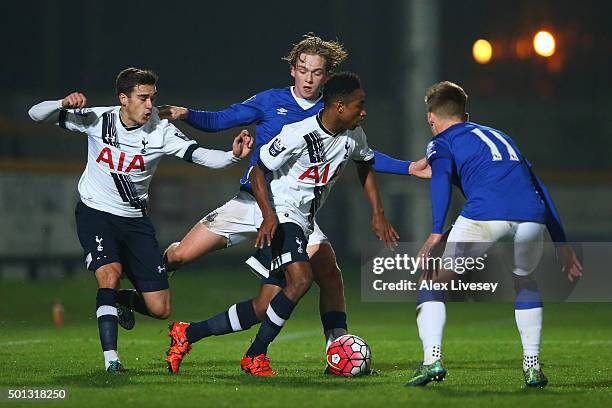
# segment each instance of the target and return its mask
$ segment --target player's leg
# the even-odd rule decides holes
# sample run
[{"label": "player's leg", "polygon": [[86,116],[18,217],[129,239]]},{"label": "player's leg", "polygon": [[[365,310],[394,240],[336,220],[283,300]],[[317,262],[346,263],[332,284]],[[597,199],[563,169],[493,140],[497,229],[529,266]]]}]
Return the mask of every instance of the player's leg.
[{"label": "player's leg", "polygon": [[[423,347],[423,364],[419,367],[406,385],[411,386],[425,385],[433,380],[439,381],[444,378],[446,371],[442,365],[442,341],[446,318],[445,291],[433,289],[431,283],[448,283],[461,275],[457,272],[442,269],[435,274],[423,274],[419,282],[419,290],[417,302],[417,325],[419,334]],[[439,244],[443,251],[436,247],[432,252],[432,256],[437,256],[433,253],[437,251],[443,252],[441,256],[442,260],[454,258],[476,257],[481,255],[496,241],[509,231],[511,227],[509,223],[501,222],[483,222],[471,220],[461,216],[456,221],[447,237],[447,241]],[[423,280],[430,281],[430,285],[420,286]]]},{"label": "player's leg", "polygon": [[117,291],[122,273],[118,247],[111,220],[115,216],[88,207],[81,202],[76,205],[75,214],[78,238],[84,250],[87,268],[94,273],[98,284],[98,288],[96,296],[96,316],[104,359],[107,372],[120,372],[124,371],[119,359],[117,343],[118,336],[117,319]]},{"label": "player's leg", "polygon": [[443,269],[438,271],[435,277],[422,275],[419,281],[419,288],[416,310],[416,319],[419,336],[422,343],[423,355],[423,361],[406,384],[406,386],[422,386],[432,381],[442,381],[446,374],[446,370],[442,364],[442,341],[446,318],[446,314],[445,295],[444,290],[438,290],[430,286],[421,288],[421,283],[426,280],[430,282],[445,283],[452,281],[456,276],[455,272]]},{"label": "player's leg", "polygon": [[183,359],[194,343],[213,335],[218,336],[247,330],[256,324],[260,323],[273,297],[281,290],[281,286],[263,283],[260,288],[260,292],[257,297],[231,305],[228,309],[202,321],[188,323],[175,321],[170,328],[171,345],[168,351],[166,360],[168,371],[173,374],[178,373]]},{"label": "player's leg", "polygon": [[268,284],[262,284],[258,296],[232,305],[226,310],[205,320],[198,322],[192,322],[186,330],[186,336],[188,340],[192,344],[202,339],[213,335],[218,336],[246,330],[261,321],[271,300],[282,288],[276,285]]},{"label": "player's leg", "polygon": [[276,338],[291,315],[295,307],[304,294],[309,290],[313,280],[312,271],[308,262],[295,262],[287,266],[285,274],[288,285],[271,300],[254,341],[246,352],[241,364],[244,371],[253,375],[273,376],[277,374],[270,369],[267,357],[268,348],[272,341]]},{"label": "player's leg", "polygon": [[122,271],[121,264],[116,262],[100,266],[95,272],[96,279],[99,287],[96,298],[96,314],[98,325],[100,339],[105,363],[105,367],[108,372],[120,372],[124,371],[118,353],[118,320],[116,302],[117,304],[117,289],[119,288]]},{"label": "player's leg", "polygon": [[164,263],[168,271],[173,271],[205,254],[232,246],[251,238],[256,234],[258,225],[256,219],[257,205],[253,197],[247,193],[242,192],[201,219],[188,233],[181,241],[170,244],[164,252]]},{"label": "player's leg", "polygon": [[267,306],[275,294],[280,291],[279,287],[272,285],[262,285],[258,297],[231,305],[228,309],[202,321],[189,323],[181,322],[173,322],[169,334],[172,339],[166,358],[167,368],[170,373],[175,374],[179,372],[181,363],[186,354],[190,351],[193,344],[203,339],[214,335],[218,336],[245,330],[260,322]]},{"label": "player's leg", "polygon": [[[419,278],[419,288],[416,307],[416,319],[419,336],[422,343],[423,361],[406,384],[406,386],[420,386],[425,385],[433,380],[440,381],[444,379],[446,371],[442,364],[442,341],[446,318],[445,292],[432,287],[431,283],[449,283],[457,276],[455,272],[443,269],[437,270],[434,275],[426,268]],[[438,245],[432,249],[430,256],[433,258],[438,257],[453,257],[461,249],[457,247],[457,240],[464,236],[466,227],[457,220],[450,233],[446,234]],[[428,281],[428,285],[422,286],[423,281]]]},{"label": "player's leg", "polygon": [[181,241],[170,244],[164,253],[164,264],[169,271],[178,269],[185,264],[194,260],[205,254],[228,247],[228,239],[221,235],[216,234],[206,227],[201,222],[197,222],[193,227]]},{"label": "player's leg", "polygon": [[541,335],[543,318],[543,305],[536,281],[531,275],[539,263],[542,255],[543,247],[543,235],[544,225],[528,222],[521,223],[515,223],[516,227],[514,239],[514,264],[513,275],[516,294],[515,307],[515,318],[521,339],[523,350],[523,368],[526,384],[531,386],[544,387],[548,381],[541,370],[539,360]]},{"label": "player's leg", "polygon": [[[279,224],[273,239],[271,247],[264,247],[264,251],[271,253],[272,262],[279,270],[285,268],[286,285],[270,302],[255,339],[247,351],[241,363],[243,370],[250,374],[258,376],[273,376],[277,373],[272,371],[269,365],[269,360],[266,356],[270,343],[277,337],[285,323],[289,318],[297,303],[309,289],[313,280],[313,275],[304,246],[306,242],[302,228],[292,223]],[[285,255],[290,252],[289,258]]]},{"label": "player's leg", "polygon": [[122,290],[118,298],[120,304],[144,315],[158,319],[167,319],[171,312],[171,299],[167,274],[161,256],[158,243],[155,236],[155,230],[149,218],[144,217],[125,220],[116,228],[121,228],[123,232],[121,243],[121,253],[125,263],[124,271],[134,286],[136,290]]},{"label": "player's leg", "polygon": [[338,266],[335,253],[331,244],[325,235],[315,222],[314,232],[309,236],[307,249],[315,282],[316,282],[320,289],[319,300],[319,306],[320,314],[327,346],[334,340],[343,335],[347,334],[347,320],[343,281],[341,271]]},{"label": "player's leg", "polygon": [[[241,192],[231,200],[206,216],[196,224],[180,243],[170,244],[164,255],[165,265],[170,268],[176,268],[207,253],[235,245],[253,238],[257,231],[256,209],[257,205],[253,197],[246,193]],[[171,341],[167,354],[166,363],[170,373],[177,373],[184,357],[189,351],[193,343],[212,335],[221,335],[244,330],[259,322],[256,310],[262,304],[268,304],[273,295],[280,289],[271,289],[266,285],[262,285],[259,296],[253,299],[248,299],[230,306],[227,310],[202,321],[189,323],[177,321],[170,326],[169,336]]]}]

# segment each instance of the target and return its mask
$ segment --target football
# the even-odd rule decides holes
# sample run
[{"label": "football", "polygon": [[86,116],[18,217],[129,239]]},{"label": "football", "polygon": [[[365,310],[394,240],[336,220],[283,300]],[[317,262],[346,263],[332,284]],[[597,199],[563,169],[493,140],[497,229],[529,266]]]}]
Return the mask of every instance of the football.
[{"label": "football", "polygon": [[333,341],[327,349],[326,361],[329,368],[329,372],[337,376],[350,377],[354,377],[369,374],[371,370],[371,350],[367,343],[361,338],[354,335],[348,334],[340,337]]}]

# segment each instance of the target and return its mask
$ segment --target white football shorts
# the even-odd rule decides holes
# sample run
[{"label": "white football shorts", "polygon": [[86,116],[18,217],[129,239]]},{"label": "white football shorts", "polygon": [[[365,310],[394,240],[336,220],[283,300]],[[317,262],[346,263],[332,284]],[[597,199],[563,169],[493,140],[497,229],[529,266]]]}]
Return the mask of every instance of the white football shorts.
[{"label": "white football shorts", "polygon": [[539,223],[520,221],[478,221],[459,216],[453,226],[448,238],[443,258],[471,257],[475,258],[483,255],[496,242],[507,239],[514,244],[514,258],[513,273],[519,276],[526,276],[532,273],[539,263],[543,250],[543,233],[545,226]]},{"label": "white football shorts", "polygon": [[[238,244],[246,240],[254,241],[259,227],[263,220],[260,209],[254,197],[250,194],[241,190],[236,196],[201,219],[200,223],[212,232],[226,238],[228,247]],[[328,239],[315,221],[313,231],[308,238],[308,246],[324,243],[329,243]]]}]

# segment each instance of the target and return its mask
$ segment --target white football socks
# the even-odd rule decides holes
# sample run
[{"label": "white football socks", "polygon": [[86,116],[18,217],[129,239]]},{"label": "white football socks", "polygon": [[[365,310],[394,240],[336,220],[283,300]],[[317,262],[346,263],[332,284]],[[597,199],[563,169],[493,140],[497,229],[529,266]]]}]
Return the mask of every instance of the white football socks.
[{"label": "white football socks", "polygon": [[104,358],[105,362],[105,368],[106,370],[110,366],[110,362],[115,360],[119,360],[119,356],[117,351],[115,350],[109,350],[107,351],[103,351]]},{"label": "white football socks", "polygon": [[533,367],[538,370],[540,369],[539,358],[543,313],[543,308],[539,307],[540,308],[524,309],[515,310],[515,316],[517,327],[519,331],[523,348],[524,359],[523,360],[523,370],[525,371],[529,368]]},{"label": "white football socks", "polygon": [[423,364],[428,366],[441,358],[441,346],[443,333],[446,317],[446,310],[444,302],[436,301],[428,301],[417,306],[417,324],[420,338],[422,342],[424,353]]}]

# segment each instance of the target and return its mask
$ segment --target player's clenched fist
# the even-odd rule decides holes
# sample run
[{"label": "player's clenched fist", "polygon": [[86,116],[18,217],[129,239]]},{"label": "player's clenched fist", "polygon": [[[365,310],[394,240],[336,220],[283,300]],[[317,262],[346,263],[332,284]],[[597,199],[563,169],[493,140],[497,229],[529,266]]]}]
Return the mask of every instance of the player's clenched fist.
[{"label": "player's clenched fist", "polygon": [[82,108],[86,106],[87,99],[85,95],[81,93],[77,92],[73,92],[67,96],[62,100],[62,108]]},{"label": "player's clenched fist", "polygon": [[234,140],[232,147],[232,151],[234,156],[239,158],[243,158],[250,154],[253,146],[253,138],[247,130],[242,130],[238,136]]},{"label": "player's clenched fist", "polygon": [[426,159],[427,158],[423,158],[419,160],[414,162],[409,165],[409,174],[416,177],[423,179],[431,179],[432,173],[431,168]]}]

